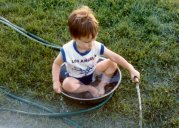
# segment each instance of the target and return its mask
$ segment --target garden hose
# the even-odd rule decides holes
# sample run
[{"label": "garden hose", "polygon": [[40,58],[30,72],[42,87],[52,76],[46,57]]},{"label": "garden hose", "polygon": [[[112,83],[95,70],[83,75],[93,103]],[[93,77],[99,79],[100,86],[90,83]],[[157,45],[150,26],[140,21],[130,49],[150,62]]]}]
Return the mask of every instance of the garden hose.
[{"label": "garden hose", "polygon": [[76,128],[80,128],[81,126],[74,121],[70,119],[69,119],[65,117],[77,115],[84,113],[85,113],[98,109],[108,102],[112,97],[112,94],[106,99],[101,103],[93,107],[85,109],[82,109],[78,111],[71,112],[67,112],[59,113],[55,112],[48,108],[33,102],[27,100],[14,95],[15,94],[12,94],[8,92],[4,89],[1,86],[0,88],[0,92],[9,97],[24,103],[34,106],[43,110],[49,113],[35,113],[23,111],[14,109],[4,108],[0,108],[0,111],[9,111],[15,113],[17,113],[27,115],[34,116],[38,116],[42,117],[40,116],[53,117],[62,117],[63,119],[67,124],[75,126]]},{"label": "garden hose", "polygon": [[[0,92],[9,97],[19,101],[25,103],[29,105],[31,105],[35,107],[45,111],[49,113],[54,113],[54,111],[44,106],[38,104],[34,102],[32,102],[28,100],[22,98],[14,95],[15,94],[12,94],[6,91],[5,88],[0,86]],[[80,125],[76,122],[73,120],[66,118],[68,117],[64,117],[61,119],[65,120],[63,121],[69,125],[75,126],[76,128],[80,128]],[[14,112],[19,113],[18,111],[20,110],[10,109],[4,108],[0,108],[0,111],[8,111],[12,112],[16,111]]]},{"label": "garden hose", "polygon": [[[16,25],[1,17],[0,18],[0,19],[4,21],[9,24],[18,29],[24,33],[36,39],[37,40],[38,40],[46,44],[49,44],[54,45],[56,44],[53,44],[35,35],[31,33],[20,27]],[[56,45],[56,46],[57,46],[58,45]]]},{"label": "garden hose", "polygon": [[59,51],[61,47],[54,44],[48,42],[39,37],[38,37],[33,34],[29,32],[28,32],[22,28],[17,26],[13,24],[7,20],[3,19],[5,18],[0,17],[0,22],[8,26],[22,35],[30,39],[31,40],[32,40],[40,44],[51,48],[55,50],[58,50]]},{"label": "garden hose", "polygon": [[7,23],[6,26],[7,24],[13,26],[15,28],[16,28],[26,34],[36,39],[37,40],[41,41],[43,43],[53,45],[59,47],[55,44],[53,44],[35,35],[25,30],[25,29],[18,26],[14,24],[2,17],[0,17],[0,20],[6,22]]},{"label": "garden hose", "polygon": [[54,113],[30,113],[23,111],[16,110],[4,108],[0,108],[0,110],[5,110],[3,111],[7,110],[12,112],[19,113],[27,115],[37,116],[41,116],[56,117],[63,117],[72,116],[88,112],[95,110],[101,107],[111,99],[112,95],[112,94],[106,99],[102,102],[97,105],[90,108],[84,109],[78,110],[80,111],[68,112],[58,113],[54,112],[53,111],[45,107],[38,104],[24,99],[16,96],[15,95],[8,92],[1,88],[3,87],[0,87],[0,88],[0,92],[1,92],[7,96],[22,102],[29,104],[33,106],[35,106],[42,109],[43,110],[50,112],[52,112]]}]

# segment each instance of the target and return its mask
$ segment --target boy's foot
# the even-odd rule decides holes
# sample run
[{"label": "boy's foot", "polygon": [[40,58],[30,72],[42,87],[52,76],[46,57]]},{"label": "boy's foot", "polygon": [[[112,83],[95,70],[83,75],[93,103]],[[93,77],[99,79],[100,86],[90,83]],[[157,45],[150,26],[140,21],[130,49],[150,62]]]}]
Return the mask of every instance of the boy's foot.
[{"label": "boy's foot", "polygon": [[102,88],[100,89],[99,90],[99,95],[101,96],[105,94],[105,90],[106,89]]},{"label": "boy's foot", "polygon": [[101,96],[105,94],[105,89],[103,88],[98,88],[99,93],[98,91],[99,95],[100,96]]},{"label": "boy's foot", "polygon": [[98,92],[98,89],[94,88],[96,87],[90,86],[89,87],[89,91],[93,97],[99,97],[100,96]]},{"label": "boy's foot", "polygon": [[96,87],[98,90],[98,94],[101,96],[105,94],[105,88],[104,88],[106,84],[102,83],[101,83]]}]

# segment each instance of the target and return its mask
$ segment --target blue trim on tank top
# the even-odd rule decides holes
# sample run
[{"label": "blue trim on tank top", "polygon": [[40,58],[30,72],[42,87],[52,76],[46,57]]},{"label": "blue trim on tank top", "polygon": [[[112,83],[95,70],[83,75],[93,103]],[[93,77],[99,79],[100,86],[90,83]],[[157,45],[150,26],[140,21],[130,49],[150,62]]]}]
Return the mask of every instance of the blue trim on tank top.
[{"label": "blue trim on tank top", "polygon": [[61,48],[61,51],[60,49],[62,57],[64,62],[66,62],[66,57],[65,52],[63,48]]},{"label": "blue trim on tank top", "polygon": [[104,44],[101,43],[100,55],[103,55],[104,53]]},{"label": "blue trim on tank top", "polygon": [[73,43],[73,46],[76,52],[82,56],[87,55],[91,50],[83,52],[83,53],[78,50],[76,44],[75,40]]}]

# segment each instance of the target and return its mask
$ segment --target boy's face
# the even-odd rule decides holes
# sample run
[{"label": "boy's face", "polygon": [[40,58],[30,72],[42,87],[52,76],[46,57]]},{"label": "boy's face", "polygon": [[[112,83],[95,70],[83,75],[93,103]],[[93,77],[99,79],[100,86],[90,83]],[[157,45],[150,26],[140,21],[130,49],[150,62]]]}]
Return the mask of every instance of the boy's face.
[{"label": "boy's face", "polygon": [[97,38],[92,38],[92,36],[88,36],[90,37],[80,37],[79,39],[75,39],[77,44],[77,48],[78,47],[82,50],[91,50],[91,49],[93,45],[93,41]]}]

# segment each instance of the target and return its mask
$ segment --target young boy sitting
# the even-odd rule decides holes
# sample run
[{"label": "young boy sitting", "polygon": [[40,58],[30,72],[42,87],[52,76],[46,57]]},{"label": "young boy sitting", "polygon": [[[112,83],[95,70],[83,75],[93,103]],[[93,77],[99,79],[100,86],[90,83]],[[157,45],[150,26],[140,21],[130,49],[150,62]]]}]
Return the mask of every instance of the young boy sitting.
[{"label": "young boy sitting", "polygon": [[[53,88],[55,92],[60,93],[63,89],[68,92],[77,93],[88,91],[92,94],[93,97],[97,97],[105,94],[105,90],[104,89],[105,85],[109,83],[110,79],[117,68],[117,65],[121,66],[129,71],[129,72],[133,81],[135,76],[140,80],[140,73],[129,63],[121,56],[110,50],[101,43],[95,40],[98,34],[98,22],[94,16],[92,11],[88,6],[83,6],[78,9],[73,11],[69,16],[68,21],[69,30],[72,38],[72,40],[65,44],[61,49],[61,51],[54,61],[52,68]],[[68,76],[61,84],[59,78],[59,73],[60,67],[65,61],[66,69],[67,67]],[[89,84],[92,82],[93,75],[98,75],[103,73],[100,83],[95,87]],[[98,63],[99,57],[102,55],[108,58]]]}]

